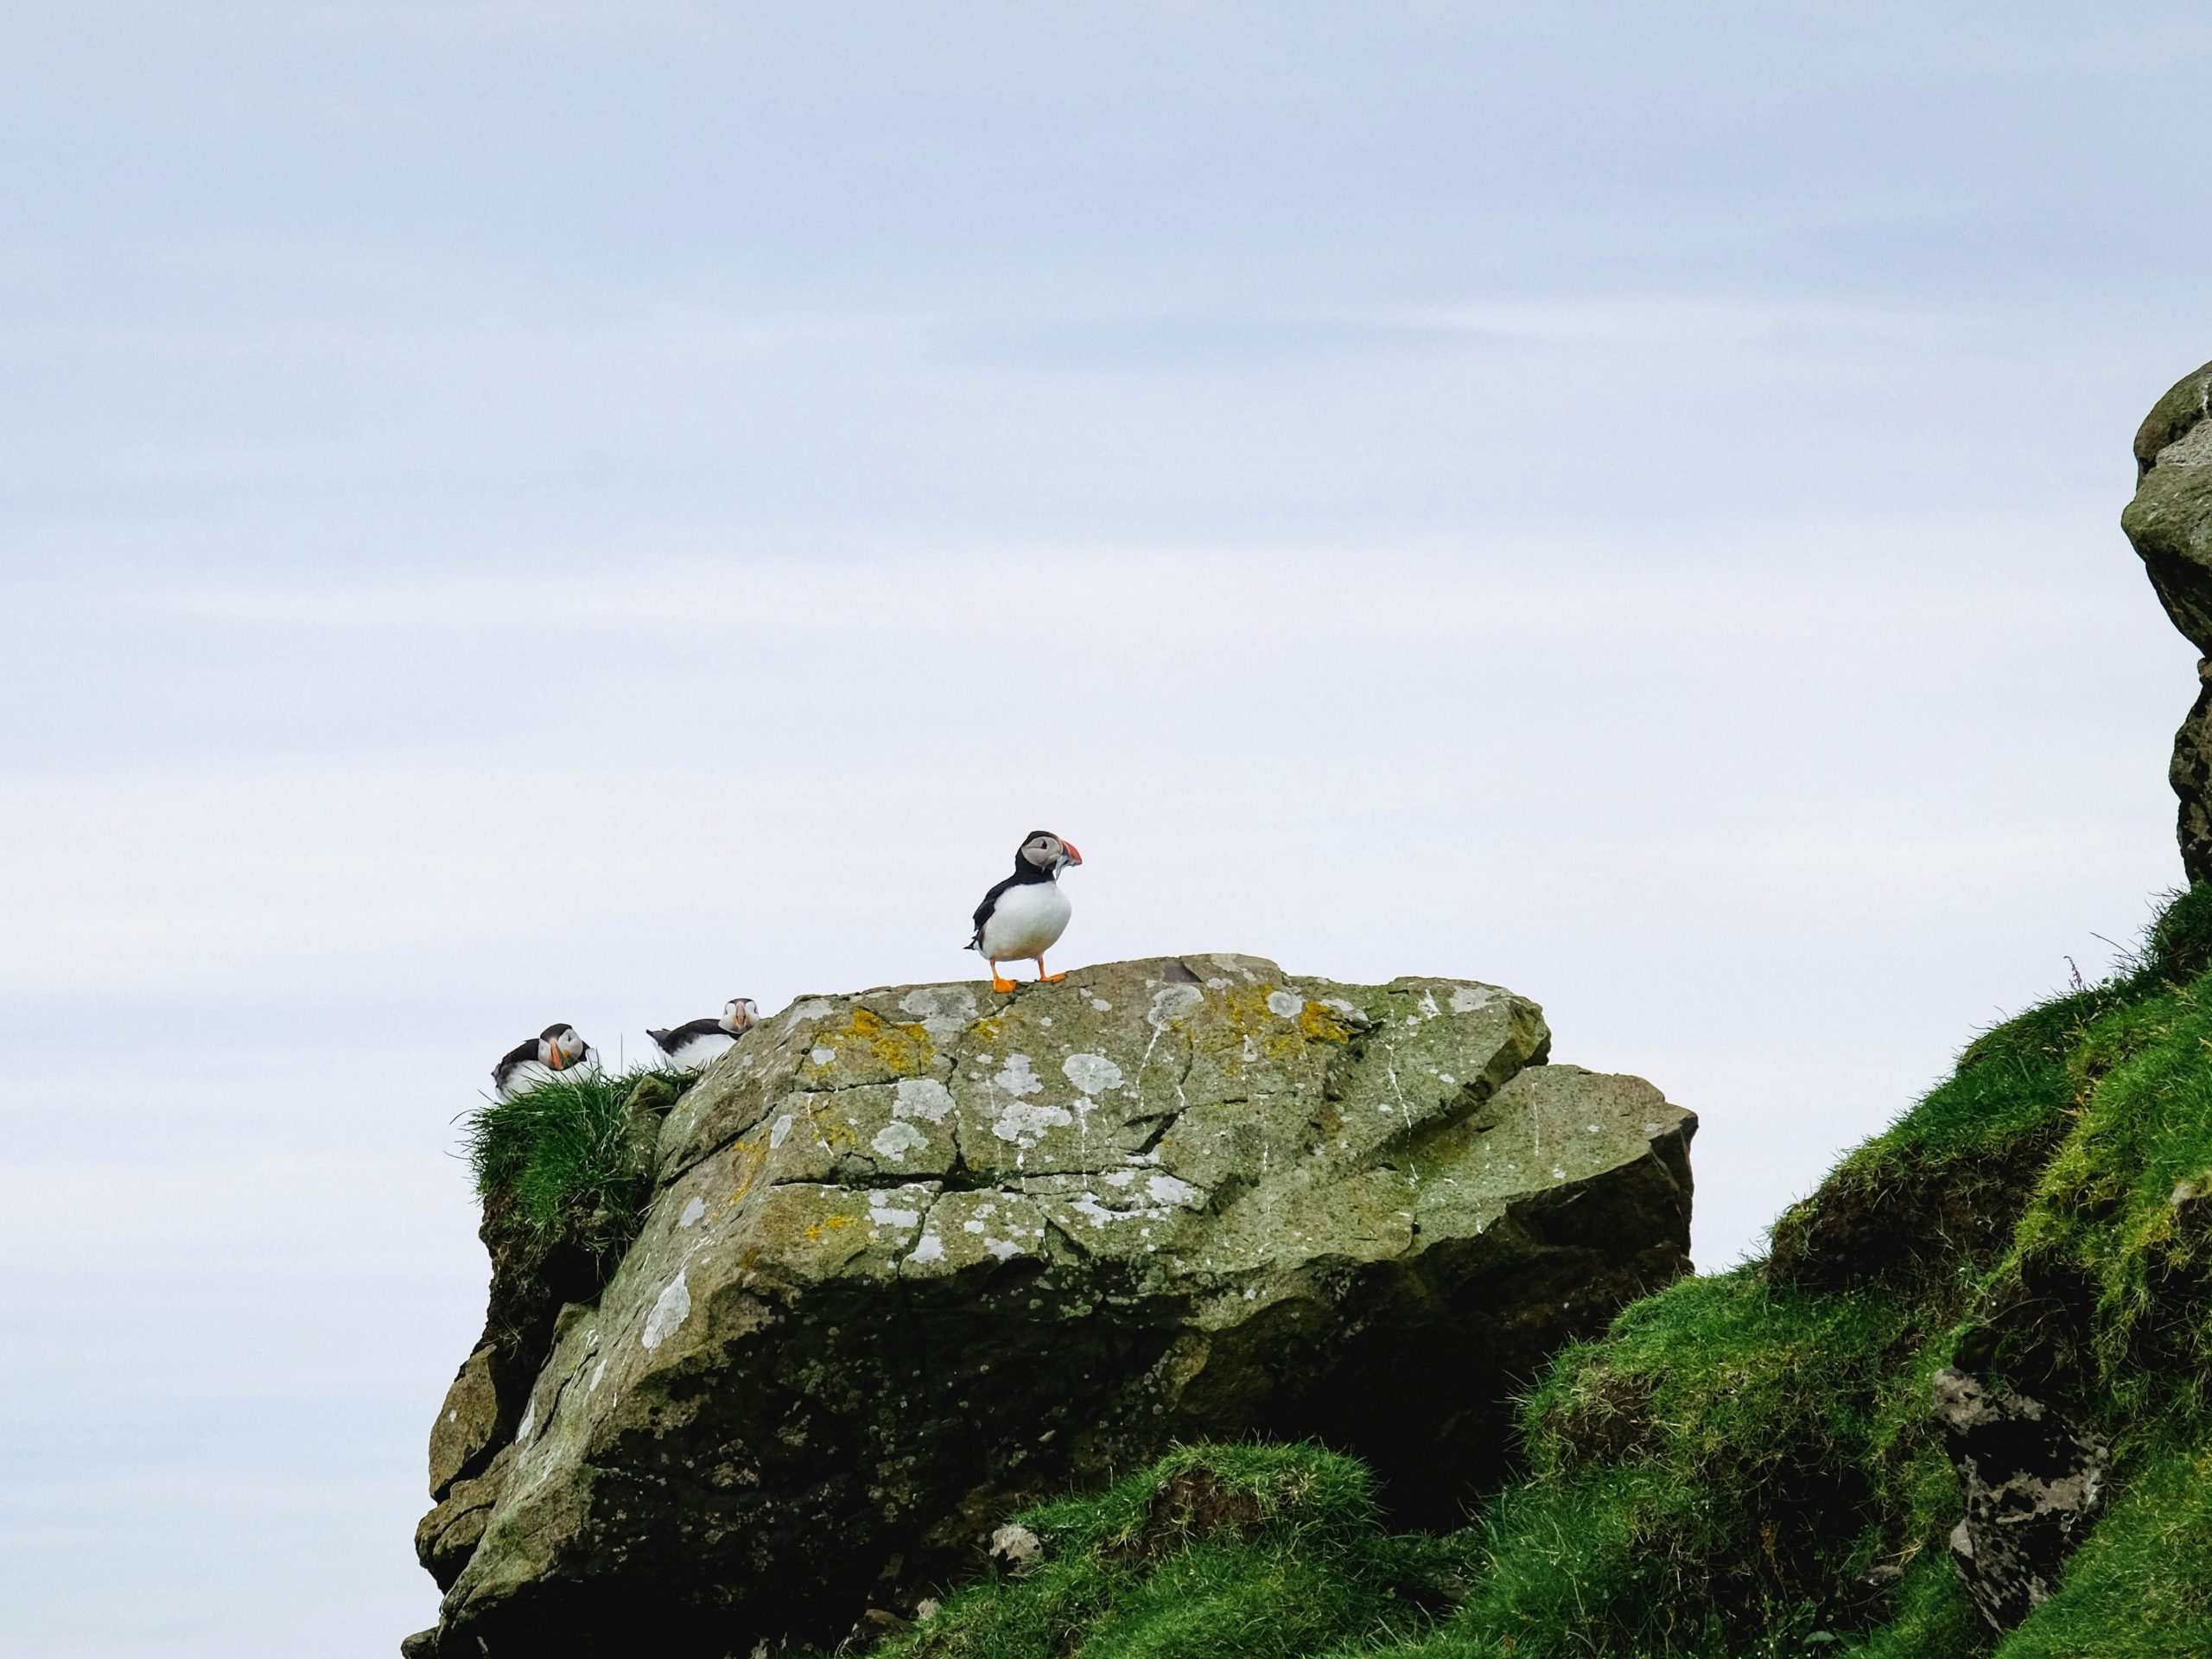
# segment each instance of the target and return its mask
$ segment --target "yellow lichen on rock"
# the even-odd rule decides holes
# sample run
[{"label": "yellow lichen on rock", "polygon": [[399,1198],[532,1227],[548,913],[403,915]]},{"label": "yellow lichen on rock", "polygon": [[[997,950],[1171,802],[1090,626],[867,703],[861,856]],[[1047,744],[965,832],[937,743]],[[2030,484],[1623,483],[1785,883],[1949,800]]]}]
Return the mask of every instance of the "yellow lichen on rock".
[{"label": "yellow lichen on rock", "polygon": [[855,1009],[842,1037],[850,1037],[868,1046],[888,1070],[898,1075],[918,1075],[926,1071],[937,1051],[925,1028],[919,1023],[892,1023],[864,1007]]},{"label": "yellow lichen on rock", "polygon": [[1323,1003],[1309,1000],[1306,1001],[1298,1018],[1298,1026],[1309,1042],[1326,1042],[1341,1046],[1349,1043],[1351,1034],[1351,1027],[1343,1017]]}]

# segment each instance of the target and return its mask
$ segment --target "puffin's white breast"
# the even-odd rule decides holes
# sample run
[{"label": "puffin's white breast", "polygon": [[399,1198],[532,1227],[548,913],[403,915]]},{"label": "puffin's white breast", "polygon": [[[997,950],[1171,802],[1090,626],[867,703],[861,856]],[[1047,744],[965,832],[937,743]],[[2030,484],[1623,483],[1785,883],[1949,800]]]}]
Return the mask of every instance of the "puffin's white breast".
[{"label": "puffin's white breast", "polygon": [[688,1037],[668,1055],[671,1063],[681,1068],[692,1069],[702,1067],[734,1046],[737,1039],[734,1035],[721,1031]]},{"label": "puffin's white breast", "polygon": [[982,955],[992,960],[1019,960],[1036,957],[1058,941],[1070,919],[1072,906],[1056,880],[1016,884],[1001,894],[982,931]]},{"label": "puffin's white breast", "polygon": [[533,1060],[520,1063],[507,1073],[505,1083],[497,1090],[499,1099],[504,1102],[525,1093],[557,1074],[541,1063]]},{"label": "puffin's white breast", "polygon": [[536,1060],[523,1062],[509,1073],[505,1086],[496,1090],[499,1100],[506,1101],[557,1077],[575,1078],[601,1074],[600,1058],[596,1049],[588,1049],[582,1058],[558,1071]]}]

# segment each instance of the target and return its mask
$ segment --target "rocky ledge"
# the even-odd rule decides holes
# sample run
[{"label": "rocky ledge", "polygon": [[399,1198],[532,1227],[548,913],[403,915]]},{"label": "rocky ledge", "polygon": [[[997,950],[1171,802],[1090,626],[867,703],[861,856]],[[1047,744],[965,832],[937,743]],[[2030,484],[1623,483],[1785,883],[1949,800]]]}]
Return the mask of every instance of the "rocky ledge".
[{"label": "rocky ledge", "polygon": [[1452,1525],[1471,1495],[1503,1473],[1513,1395],[1556,1348],[1688,1269],[1692,1117],[1643,1081],[1547,1063],[1550,1035],[1538,1006],[1497,986],[1418,977],[1362,987],[1289,976],[1265,960],[1224,955],[1100,965],[1005,996],[958,983],[804,999],[755,1030],[676,1103],[658,1129],[653,1197],[641,1229],[595,1303],[568,1306],[522,1370],[480,1348],[457,1377],[433,1435],[433,1498],[417,1543],[447,1592],[438,1627],[408,1642],[416,1656],[589,1652],[651,1629],[662,1651],[718,1656],[784,1639],[833,1640],[974,1568],[1010,1511],[1201,1438],[1309,1437],[1368,1459],[1402,1522]]}]

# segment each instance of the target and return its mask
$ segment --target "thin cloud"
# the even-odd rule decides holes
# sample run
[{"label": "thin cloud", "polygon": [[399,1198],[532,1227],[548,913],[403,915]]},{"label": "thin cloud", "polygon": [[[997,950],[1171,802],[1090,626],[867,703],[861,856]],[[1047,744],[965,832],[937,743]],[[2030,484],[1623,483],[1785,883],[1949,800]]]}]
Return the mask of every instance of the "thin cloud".
[{"label": "thin cloud", "polygon": [[[1301,636],[1437,642],[1519,639],[1773,639],[1846,628],[1909,637],[1993,619],[2052,622],[2079,603],[2068,586],[2030,582],[1993,592],[1980,582],[1915,583],[1910,605],[1831,568],[1828,578],[1661,575],[1643,579],[1509,576],[1501,569],[1574,564],[1587,555],[1583,544],[1533,543],[1489,548],[1482,558],[1410,556],[1392,549],[1300,550],[1270,555],[1210,549],[1110,554],[1046,546],[984,557],[927,550],[868,562],[763,559],[633,563],[604,577],[519,573],[498,578],[435,576],[381,582],[179,589],[136,601],[186,619],[274,630],[512,636],[524,617],[531,634],[623,630],[692,633],[709,626],[806,635],[888,634],[966,639],[1012,584],[1025,584],[1059,617],[1066,649],[1103,639],[1279,641]],[[1820,572],[1821,537],[1763,549],[1776,563]]]}]

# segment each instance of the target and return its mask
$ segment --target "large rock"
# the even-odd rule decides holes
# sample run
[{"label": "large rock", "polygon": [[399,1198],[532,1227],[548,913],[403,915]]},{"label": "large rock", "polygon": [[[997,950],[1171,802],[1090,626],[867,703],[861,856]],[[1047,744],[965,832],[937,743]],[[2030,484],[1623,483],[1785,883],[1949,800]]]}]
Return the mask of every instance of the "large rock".
[{"label": "large rock", "polygon": [[2206,365],[2174,385],[2145,417],[2133,442],[2139,482],[2134,497],[2122,515],[2122,524],[2172,622],[2199,652],[2199,692],[2177,735],[2169,778],[2179,800],[2178,837],[2185,871],[2191,882],[2212,879],[2212,364]]},{"label": "large rock", "polygon": [[1373,988],[1290,976],[1264,960],[1218,956],[1101,965],[1003,997],[963,983],[805,999],[755,1029],[680,1101],[659,1132],[657,1191],[641,1230],[594,1306],[564,1311],[507,1451],[441,1441],[436,1471],[453,1483],[425,1529],[423,1556],[454,1580],[433,1646],[448,1656],[596,1652],[646,1627],[676,1655],[748,1652],[758,1640],[842,1637],[868,1607],[892,1608],[976,1563],[1010,1510],[1066,1487],[1100,1481],[1188,1438],[1313,1436],[1370,1458],[1403,1519],[1447,1524],[1503,1465],[1512,1394],[1559,1345],[1687,1269],[1691,1117],[1642,1081],[1546,1064],[1549,1033],[1535,1004],[1491,985],[1410,977]]}]

